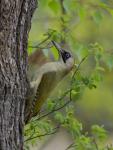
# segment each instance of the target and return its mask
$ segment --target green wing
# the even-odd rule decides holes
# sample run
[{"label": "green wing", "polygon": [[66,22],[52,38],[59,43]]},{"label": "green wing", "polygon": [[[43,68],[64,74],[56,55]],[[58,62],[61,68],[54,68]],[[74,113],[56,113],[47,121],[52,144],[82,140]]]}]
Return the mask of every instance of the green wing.
[{"label": "green wing", "polygon": [[43,75],[41,79],[38,87],[37,88],[38,95],[37,96],[35,102],[36,100],[33,112],[33,116],[36,115],[37,115],[37,114],[40,110],[45,101],[49,96],[50,94],[53,90],[57,83],[56,78],[56,72],[47,72],[44,74]]}]

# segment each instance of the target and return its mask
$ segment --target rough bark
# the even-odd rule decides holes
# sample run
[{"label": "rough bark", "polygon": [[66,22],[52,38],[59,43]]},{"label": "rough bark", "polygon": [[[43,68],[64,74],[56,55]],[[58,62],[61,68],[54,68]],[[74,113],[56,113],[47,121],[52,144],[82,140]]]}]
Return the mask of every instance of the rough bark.
[{"label": "rough bark", "polygon": [[25,100],[27,92],[27,91],[29,87],[29,83],[27,79],[27,48],[28,34],[30,29],[32,16],[37,4],[37,0],[0,0],[0,150],[22,150],[23,148],[23,137],[24,115]]}]

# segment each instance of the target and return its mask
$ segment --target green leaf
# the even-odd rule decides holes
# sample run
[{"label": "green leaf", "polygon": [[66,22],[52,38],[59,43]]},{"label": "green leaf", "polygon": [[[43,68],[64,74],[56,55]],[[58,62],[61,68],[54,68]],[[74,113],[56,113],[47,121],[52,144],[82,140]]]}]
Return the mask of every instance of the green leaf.
[{"label": "green leaf", "polygon": [[81,20],[83,20],[86,14],[85,8],[83,6],[79,6],[78,9],[78,13],[80,17]]},{"label": "green leaf", "polygon": [[78,92],[74,90],[71,91],[71,92],[73,95],[74,96],[78,94]]},{"label": "green leaf", "polygon": [[102,140],[106,139],[107,135],[107,132],[104,128],[97,125],[93,125],[91,128],[92,135],[97,139]]},{"label": "green leaf", "polygon": [[93,20],[94,18],[95,23],[100,24],[101,21],[103,17],[101,12],[100,11],[96,11],[93,15]]},{"label": "green leaf", "polygon": [[91,141],[90,137],[87,137],[83,135],[80,136],[80,137],[76,139],[76,144],[75,149],[78,150],[95,150],[94,147],[94,146]]},{"label": "green leaf", "polygon": [[49,7],[55,14],[59,12],[60,11],[60,7],[58,2],[55,0],[53,0],[49,2],[48,5]]},{"label": "green leaf", "polygon": [[55,119],[61,123],[65,122],[64,121],[64,117],[60,112],[56,112],[58,113],[55,113]]},{"label": "green leaf", "polygon": [[76,11],[76,10],[78,6],[78,4],[73,0],[64,0],[63,3],[63,5],[67,13],[67,14],[71,14]]},{"label": "green leaf", "polygon": [[78,57],[79,61],[81,61],[84,57],[88,55],[89,52],[87,47],[81,43],[73,41],[71,42],[75,42],[71,44],[73,44],[73,48],[76,50],[76,54]]},{"label": "green leaf", "polygon": [[110,8],[107,9],[112,16],[113,16],[113,9],[108,9]]},{"label": "green leaf", "polygon": [[43,6],[43,8],[47,6],[50,0],[39,0],[39,4],[40,4],[42,8]]},{"label": "green leaf", "polygon": [[53,46],[51,49],[54,56],[55,60],[58,60],[59,57],[58,50],[55,50],[57,49]]},{"label": "green leaf", "polygon": [[110,55],[106,58],[106,60],[107,58],[106,63],[110,71],[113,69],[113,56],[111,55]]},{"label": "green leaf", "polygon": [[97,65],[96,70],[103,71],[104,73],[105,69],[103,67],[99,66],[98,67]]},{"label": "green leaf", "polygon": [[48,100],[47,104],[47,108],[48,110],[52,110],[54,107],[56,103],[54,101]]}]

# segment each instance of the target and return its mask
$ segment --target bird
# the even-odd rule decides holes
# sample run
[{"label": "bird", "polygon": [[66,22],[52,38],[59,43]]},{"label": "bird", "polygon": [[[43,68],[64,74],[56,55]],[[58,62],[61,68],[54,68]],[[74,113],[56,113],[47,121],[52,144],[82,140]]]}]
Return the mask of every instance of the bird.
[{"label": "bird", "polygon": [[[66,50],[62,49],[58,43],[54,41],[52,41],[52,43],[58,51],[59,57],[60,58],[56,61],[51,62],[43,58],[44,63],[41,63],[41,64],[40,68],[38,63],[38,70],[35,65],[35,72],[36,72],[34,77],[30,83],[30,85],[32,93],[29,99],[30,99],[30,101],[29,106],[30,110],[25,111],[30,113],[25,113],[27,114],[25,118],[26,122],[38,114],[42,106],[51,93],[58,84],[72,69],[74,65],[74,58],[70,52]],[[41,62],[40,60],[39,62]]]}]

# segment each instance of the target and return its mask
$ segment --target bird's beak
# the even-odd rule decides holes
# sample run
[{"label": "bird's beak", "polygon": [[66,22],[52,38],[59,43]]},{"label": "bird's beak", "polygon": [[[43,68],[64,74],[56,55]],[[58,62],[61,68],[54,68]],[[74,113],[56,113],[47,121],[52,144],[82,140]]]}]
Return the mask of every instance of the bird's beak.
[{"label": "bird's beak", "polygon": [[52,41],[53,44],[60,54],[63,53],[63,49],[61,48],[59,44],[54,41]]}]

